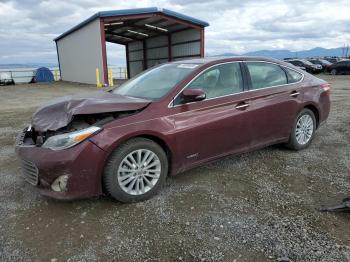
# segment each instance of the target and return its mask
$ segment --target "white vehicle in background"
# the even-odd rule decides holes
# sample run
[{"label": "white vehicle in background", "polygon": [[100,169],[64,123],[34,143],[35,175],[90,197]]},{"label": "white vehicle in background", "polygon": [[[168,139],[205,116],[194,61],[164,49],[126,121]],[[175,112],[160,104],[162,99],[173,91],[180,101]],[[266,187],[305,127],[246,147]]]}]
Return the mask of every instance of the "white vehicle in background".
[{"label": "white vehicle in background", "polygon": [[7,85],[14,85],[15,83],[12,77],[7,73],[0,73],[0,86]]}]

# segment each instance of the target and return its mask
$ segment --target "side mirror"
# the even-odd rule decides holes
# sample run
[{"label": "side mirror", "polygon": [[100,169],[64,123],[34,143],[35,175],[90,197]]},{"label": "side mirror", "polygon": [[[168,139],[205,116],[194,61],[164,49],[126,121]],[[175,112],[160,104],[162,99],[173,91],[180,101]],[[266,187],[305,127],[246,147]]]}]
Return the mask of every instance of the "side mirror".
[{"label": "side mirror", "polygon": [[206,97],[206,95],[204,91],[200,89],[186,89],[182,92],[182,96],[183,102],[187,103],[188,102],[192,102],[204,100]]}]

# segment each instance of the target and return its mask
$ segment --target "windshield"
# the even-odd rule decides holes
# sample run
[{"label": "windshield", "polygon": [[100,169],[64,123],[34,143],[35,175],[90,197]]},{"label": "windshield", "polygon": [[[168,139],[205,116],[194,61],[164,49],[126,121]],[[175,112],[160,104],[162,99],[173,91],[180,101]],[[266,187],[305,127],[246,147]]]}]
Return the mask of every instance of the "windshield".
[{"label": "windshield", "polygon": [[177,84],[199,66],[199,64],[165,64],[152,69],[146,71],[136,77],[131,79],[113,91],[113,93],[128,96],[149,99],[154,100],[158,99],[162,97],[166,94]]}]

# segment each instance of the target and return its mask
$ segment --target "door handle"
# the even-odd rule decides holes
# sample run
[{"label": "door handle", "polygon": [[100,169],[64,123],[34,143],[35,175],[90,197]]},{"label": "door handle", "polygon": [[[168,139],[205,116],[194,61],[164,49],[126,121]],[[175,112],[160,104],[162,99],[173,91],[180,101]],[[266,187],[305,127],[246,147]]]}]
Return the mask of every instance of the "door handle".
[{"label": "door handle", "polygon": [[289,95],[292,97],[298,97],[296,96],[300,95],[300,93],[296,91],[294,91]]},{"label": "door handle", "polygon": [[239,104],[234,108],[239,109],[241,110],[246,108],[250,106],[248,103],[242,103],[240,104]]}]

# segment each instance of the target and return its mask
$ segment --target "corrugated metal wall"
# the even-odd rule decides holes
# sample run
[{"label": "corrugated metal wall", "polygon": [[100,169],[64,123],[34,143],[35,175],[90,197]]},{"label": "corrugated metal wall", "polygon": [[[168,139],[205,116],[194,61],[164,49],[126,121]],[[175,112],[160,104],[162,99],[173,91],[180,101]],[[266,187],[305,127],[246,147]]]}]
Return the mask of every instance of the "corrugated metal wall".
[{"label": "corrugated metal wall", "polygon": [[129,44],[128,45],[129,66],[130,76],[131,77],[132,77],[143,71],[143,42],[141,41],[137,41]]},{"label": "corrugated metal wall", "polygon": [[95,19],[95,20],[71,34],[58,40],[57,43],[60,65],[61,75],[62,80],[76,82],[92,84],[96,84],[96,68],[100,68],[100,78],[103,82],[103,70],[102,49],[100,29],[100,23],[99,19]]},{"label": "corrugated metal wall", "polygon": [[165,36],[160,36],[152,38],[146,40],[146,47],[147,53],[146,51],[147,64],[147,68],[149,68],[155,65],[163,63],[169,61],[168,54],[168,36],[164,35]]},{"label": "corrugated metal wall", "polygon": [[171,35],[172,50],[172,54],[173,60],[179,60],[183,59],[190,58],[200,57],[200,31],[195,29],[191,29],[189,30],[183,31],[175,33]]},{"label": "corrugated metal wall", "polygon": [[200,57],[200,30],[193,29],[177,32],[170,35],[171,49],[171,59],[169,59],[169,53],[168,46],[169,40],[167,35],[164,35],[150,38],[145,41],[146,52],[145,56],[147,61],[144,61],[144,43],[140,41],[133,42],[128,44],[129,69],[130,77],[132,77],[143,71],[145,68],[149,68],[155,65],[170,61]]}]

